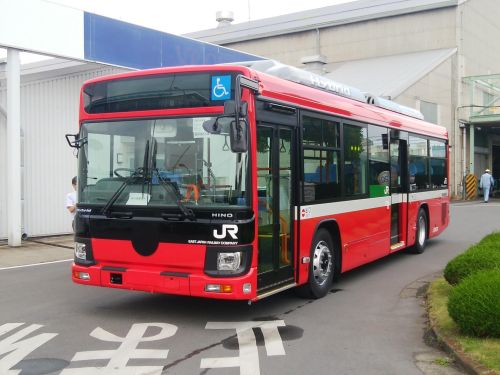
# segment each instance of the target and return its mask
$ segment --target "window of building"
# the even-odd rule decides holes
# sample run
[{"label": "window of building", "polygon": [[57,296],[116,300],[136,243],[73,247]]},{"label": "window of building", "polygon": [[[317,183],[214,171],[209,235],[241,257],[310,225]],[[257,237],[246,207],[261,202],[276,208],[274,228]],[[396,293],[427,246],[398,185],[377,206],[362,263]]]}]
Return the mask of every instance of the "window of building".
[{"label": "window of building", "polygon": [[427,121],[436,124],[438,124],[438,105],[435,103],[424,101],[420,101],[420,111],[423,115],[426,122]]}]

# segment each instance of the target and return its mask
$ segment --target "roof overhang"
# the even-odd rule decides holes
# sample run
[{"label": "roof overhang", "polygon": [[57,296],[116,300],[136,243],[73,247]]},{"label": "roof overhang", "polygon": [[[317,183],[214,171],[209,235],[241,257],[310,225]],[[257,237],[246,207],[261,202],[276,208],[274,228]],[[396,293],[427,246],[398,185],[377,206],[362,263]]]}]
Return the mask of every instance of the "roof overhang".
[{"label": "roof overhang", "polygon": [[335,80],[357,88],[370,94],[391,99],[395,99],[401,94],[456,53],[456,48],[425,51],[372,58],[343,62],[330,66],[331,72],[325,75]]}]

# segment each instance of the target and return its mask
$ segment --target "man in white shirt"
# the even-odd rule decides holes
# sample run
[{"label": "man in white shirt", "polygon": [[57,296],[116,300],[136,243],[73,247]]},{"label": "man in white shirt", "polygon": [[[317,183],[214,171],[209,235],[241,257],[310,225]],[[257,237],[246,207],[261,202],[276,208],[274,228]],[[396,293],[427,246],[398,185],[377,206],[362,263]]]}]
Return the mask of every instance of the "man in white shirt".
[{"label": "man in white shirt", "polygon": [[491,174],[489,169],[486,169],[484,174],[482,175],[480,179],[480,183],[479,187],[484,190],[483,191],[484,197],[484,202],[487,203],[489,199],[489,194],[494,185],[494,180]]},{"label": "man in white shirt", "polygon": [[76,207],[77,197],[76,192],[77,182],[77,178],[76,176],[72,178],[72,181],[73,191],[67,194],[66,197],[66,207],[72,216],[73,221],[72,222],[72,226],[74,231],[74,219],[76,212]]}]

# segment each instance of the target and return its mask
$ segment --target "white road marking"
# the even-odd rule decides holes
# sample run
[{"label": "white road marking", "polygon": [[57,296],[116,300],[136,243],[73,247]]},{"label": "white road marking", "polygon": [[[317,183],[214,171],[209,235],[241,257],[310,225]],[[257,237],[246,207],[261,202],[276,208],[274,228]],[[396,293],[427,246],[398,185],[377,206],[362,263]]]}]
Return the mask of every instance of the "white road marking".
[{"label": "white road marking", "polygon": [[284,320],[278,320],[274,321],[231,322],[208,322],[205,329],[236,329],[239,346],[239,357],[202,358],[200,368],[217,368],[240,367],[240,375],[260,375],[260,370],[258,352],[255,335],[252,328],[260,328],[263,334],[266,350],[268,356],[285,355],[285,352],[281,338],[279,334],[278,327],[285,326]]},{"label": "white road marking", "polygon": [[[7,375],[16,375],[21,373],[21,369],[11,370],[12,366],[13,367],[24,359],[30,353],[56,336],[58,335],[54,333],[45,333],[29,338],[22,340],[25,337],[44,326],[36,324],[31,324],[31,325],[7,337],[0,341],[0,355],[7,354],[2,358],[0,360],[0,373]],[[0,326],[0,336],[1,336],[20,327],[26,323],[8,323]]]},{"label": "white road marking", "polygon": [[490,202],[486,203],[482,202],[479,202],[475,203],[456,203],[451,206],[451,207],[456,208],[462,208],[479,207],[477,206],[486,207],[500,207],[500,204],[498,203],[492,203]]},{"label": "white road marking", "polygon": [[[80,375],[89,374],[112,375],[144,374],[157,375],[162,374],[163,366],[127,366],[129,359],[166,359],[170,350],[148,349],[136,349],[140,343],[161,340],[171,337],[177,332],[177,326],[166,323],[138,323],[133,324],[126,337],[119,337],[99,327],[93,330],[90,335],[99,340],[110,342],[117,342],[121,343],[118,349],[112,350],[105,350],[77,352],[72,359],[72,362],[94,360],[110,359],[108,364],[104,367],[69,368],[62,371],[60,375]],[[144,336],[149,327],[159,328],[161,332],[152,336]]]},{"label": "white road marking", "polygon": [[25,265],[13,266],[0,268],[0,271],[5,270],[14,269],[31,267],[38,266],[46,265],[50,264],[54,264],[58,263],[65,262],[73,261],[74,259],[72,258],[70,259],[60,260],[47,262],[30,264]]}]

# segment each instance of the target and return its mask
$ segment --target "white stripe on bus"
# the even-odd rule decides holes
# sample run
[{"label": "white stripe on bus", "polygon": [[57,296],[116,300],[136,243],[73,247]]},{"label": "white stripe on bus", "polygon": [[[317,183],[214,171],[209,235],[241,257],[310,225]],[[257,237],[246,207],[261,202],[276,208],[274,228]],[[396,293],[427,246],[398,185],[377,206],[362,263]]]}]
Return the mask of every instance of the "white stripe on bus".
[{"label": "white stripe on bus", "polygon": [[391,202],[392,204],[396,204],[400,203],[407,202],[406,195],[401,193],[394,193],[392,194],[391,195]]},{"label": "white stripe on bus", "polygon": [[409,201],[412,202],[431,199],[448,197],[448,190],[446,189],[441,189],[443,190],[439,190],[420,192],[413,192],[409,194]]},{"label": "white stripe on bus", "polygon": [[295,219],[304,218],[314,218],[353,212],[384,207],[388,207],[391,203],[392,198],[396,199],[392,203],[412,202],[421,201],[438,198],[447,197],[449,193],[447,189],[430,191],[410,193],[408,199],[406,194],[394,194],[392,196],[387,196],[372,198],[334,202],[311,205],[306,205],[299,208],[294,206],[295,215]]}]

